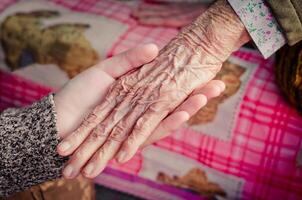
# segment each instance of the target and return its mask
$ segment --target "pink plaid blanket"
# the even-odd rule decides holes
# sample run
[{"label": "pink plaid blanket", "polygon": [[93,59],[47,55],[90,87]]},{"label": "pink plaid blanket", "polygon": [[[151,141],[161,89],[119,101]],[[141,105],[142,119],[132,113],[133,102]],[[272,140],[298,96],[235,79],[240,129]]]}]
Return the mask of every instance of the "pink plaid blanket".
[{"label": "pink plaid blanket", "polygon": [[[233,199],[302,199],[302,117],[283,100],[274,81],[273,66],[273,59],[264,60],[258,52],[242,49],[232,54],[232,59],[245,63],[255,64],[254,69],[250,66],[246,68],[248,72],[243,80],[242,89],[236,97],[236,101],[232,99],[226,100],[224,107],[228,106],[227,101],[234,101],[236,106],[231,109],[218,111],[217,115],[224,115],[225,122],[217,122],[219,126],[227,126],[226,130],[221,132],[211,129],[210,125],[206,128],[194,128],[187,126],[177,131],[167,138],[138,153],[132,160],[122,166],[112,161],[108,168],[95,181],[100,184],[148,199],[202,199],[201,194],[194,193],[190,187],[184,188],[177,187],[181,181],[190,181],[197,184],[203,181],[207,182],[203,187],[208,187],[210,182],[215,184],[224,195],[217,194],[220,198]],[[83,1],[55,0],[54,2],[77,11],[95,13],[128,24],[129,28],[112,47],[108,54],[110,56],[142,43],[155,42],[161,47],[179,31],[175,29],[160,27],[149,27],[139,26],[134,19],[130,17],[131,8],[125,3],[106,0],[99,1],[95,0]],[[8,107],[25,106],[41,98],[53,90],[16,76],[0,71],[0,109],[2,110]],[[0,5],[0,11],[16,1],[12,0],[1,0]],[[220,137],[219,133],[226,135]]]}]

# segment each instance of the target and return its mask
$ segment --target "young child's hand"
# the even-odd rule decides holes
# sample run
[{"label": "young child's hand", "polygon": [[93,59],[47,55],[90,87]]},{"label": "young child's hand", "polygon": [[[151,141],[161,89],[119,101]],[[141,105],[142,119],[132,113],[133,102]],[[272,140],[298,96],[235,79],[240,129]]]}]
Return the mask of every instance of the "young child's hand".
[{"label": "young child's hand", "polygon": [[[93,118],[86,118],[97,105],[104,100],[107,92],[111,85],[122,75],[142,65],[152,61],[158,55],[158,50],[155,45],[149,44],[132,49],[116,56],[103,61],[80,74],[67,83],[55,96],[55,100],[57,115],[57,126],[59,135],[63,140],[58,147],[58,154],[65,156],[72,155],[69,162],[63,171],[63,175],[67,178],[73,178],[77,176],[85,165],[89,163],[88,169],[93,168],[91,173],[83,173],[87,177],[92,178],[98,175],[105,167],[109,160],[113,159],[120,146],[122,141],[112,141],[112,145],[104,151],[99,151],[99,148],[93,149],[89,144],[91,143],[87,134],[77,131],[70,135],[83,121],[82,125],[88,124]],[[224,90],[224,84],[220,81],[214,80],[202,87],[198,88],[176,109],[160,123],[147,140],[144,145],[149,144],[166,136],[172,131],[178,128],[200,109],[203,105],[204,106],[209,98],[217,96]],[[106,137],[95,138],[100,142],[105,141]]]}]

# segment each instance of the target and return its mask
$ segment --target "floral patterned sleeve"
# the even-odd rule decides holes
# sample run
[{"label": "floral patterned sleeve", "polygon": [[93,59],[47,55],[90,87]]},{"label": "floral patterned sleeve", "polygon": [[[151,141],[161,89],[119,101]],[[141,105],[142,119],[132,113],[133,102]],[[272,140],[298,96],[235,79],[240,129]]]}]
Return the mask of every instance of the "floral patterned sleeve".
[{"label": "floral patterned sleeve", "polygon": [[264,0],[228,0],[228,1],[241,20],[245,26],[251,37],[261,53],[266,58],[270,56],[281,47],[286,43],[285,37],[281,31],[280,27],[275,19],[272,14],[269,7],[266,4]]}]

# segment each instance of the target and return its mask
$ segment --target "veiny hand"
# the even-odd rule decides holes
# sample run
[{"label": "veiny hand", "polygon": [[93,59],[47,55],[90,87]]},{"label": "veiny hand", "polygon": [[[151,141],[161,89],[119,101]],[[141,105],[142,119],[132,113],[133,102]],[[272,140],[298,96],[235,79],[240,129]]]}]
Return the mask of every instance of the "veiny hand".
[{"label": "veiny hand", "polygon": [[249,37],[239,19],[227,3],[223,0],[217,2],[191,25],[186,28],[161,51],[156,59],[140,68],[123,76],[114,83],[104,101],[96,107],[80,127],[59,146],[58,150],[61,155],[69,155],[75,152],[66,170],[71,168],[75,174],[85,166],[82,172],[87,177],[93,178],[103,170],[107,162],[117,154],[118,161],[123,162],[127,161],[134,155],[137,150],[150,136],[163,119],[179,107],[192,93],[195,89],[208,83],[216,74],[219,70],[222,64],[232,52],[249,40]]},{"label": "veiny hand", "polygon": [[[54,96],[57,114],[57,126],[60,138],[69,138],[71,142],[76,143],[82,141],[81,138],[76,138],[77,135],[67,136],[77,127],[99,102],[103,101],[110,86],[114,83],[116,78],[137,67],[151,61],[157,55],[158,51],[157,47],[153,44],[149,44],[132,49],[114,57],[110,58],[87,70],[77,76],[67,83],[67,84]],[[209,98],[217,96],[224,90],[224,84],[220,81],[213,81],[205,86],[194,91],[194,93],[176,110],[164,120],[161,123],[146,142],[149,144],[165,136],[170,132],[178,128],[193,115],[203,106],[204,106]],[[90,157],[81,156],[81,153],[77,152],[73,156],[70,163],[76,162],[78,158],[83,159],[70,169],[70,168],[65,169],[64,174],[67,177],[75,177],[80,171],[77,166],[85,164],[84,158],[87,161]],[[66,148],[66,145],[61,145],[60,148]],[[89,123],[87,120],[83,123]],[[85,148],[83,151],[85,156]]]}]

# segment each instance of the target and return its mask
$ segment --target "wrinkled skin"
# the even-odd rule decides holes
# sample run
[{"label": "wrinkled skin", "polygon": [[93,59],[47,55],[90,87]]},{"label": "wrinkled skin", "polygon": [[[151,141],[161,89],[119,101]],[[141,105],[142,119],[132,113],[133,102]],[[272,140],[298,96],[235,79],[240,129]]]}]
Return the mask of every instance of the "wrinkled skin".
[{"label": "wrinkled skin", "polygon": [[223,0],[217,2],[212,6],[192,24],[186,28],[164,48],[160,52],[158,57],[150,63],[135,71],[133,71],[121,77],[111,88],[105,100],[93,110],[89,116],[75,132],[64,142],[71,142],[73,137],[77,137],[77,142],[71,147],[63,152],[59,146],[58,150],[61,155],[69,155],[76,151],[75,155],[72,156],[70,164],[75,166],[79,169],[86,165],[82,172],[87,177],[92,178],[99,174],[104,168],[109,160],[116,156],[119,162],[123,162],[128,161],[148,138],[152,132],[164,118],[181,104],[192,92],[196,88],[209,82],[216,74],[219,70],[222,64],[232,52],[249,40],[248,36],[243,25],[235,14],[226,2]]},{"label": "wrinkled skin", "polygon": [[[93,109],[96,106],[105,99],[106,94],[111,85],[115,82],[118,77],[142,65],[152,61],[158,53],[157,47],[153,44],[149,44],[134,48],[115,56],[105,60],[89,68],[72,79],[62,88],[56,93],[54,97],[56,113],[57,113],[57,123],[58,137],[62,139],[71,137],[73,142],[78,142],[76,135],[70,135]],[[218,96],[225,88],[223,82],[217,80],[213,80],[206,85],[198,88],[175,110],[159,124],[146,141],[144,145],[150,144],[169,134],[172,131],[177,129],[199,110],[202,106],[206,105],[207,99]],[[79,171],[74,165],[74,170],[70,167],[64,170],[64,175],[68,174],[72,177],[77,175]],[[77,154],[82,152],[76,152],[73,157],[76,156],[80,156],[80,158],[89,159],[85,157]],[[60,145],[61,148],[66,148],[66,145]],[[82,162],[75,162],[80,164]]]}]

